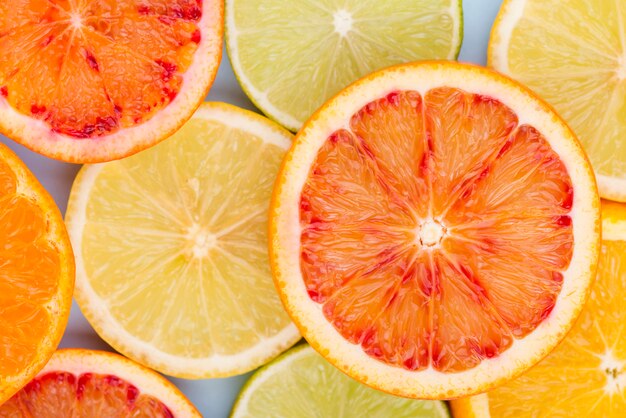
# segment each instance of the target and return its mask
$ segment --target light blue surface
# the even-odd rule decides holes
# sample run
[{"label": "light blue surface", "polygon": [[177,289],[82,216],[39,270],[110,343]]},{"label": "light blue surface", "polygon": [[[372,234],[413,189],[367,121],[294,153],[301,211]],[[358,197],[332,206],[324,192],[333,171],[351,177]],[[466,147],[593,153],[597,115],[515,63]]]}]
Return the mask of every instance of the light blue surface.
[{"label": "light blue surface", "polygon": [[[215,379],[195,381],[172,379],[207,418],[226,418],[240,389],[249,375],[245,375],[226,379]],[[486,51],[491,26],[501,4],[501,0],[464,0],[464,41],[459,60],[485,65]],[[70,188],[79,166],[57,162],[29,151],[0,135],[0,142],[7,144],[23,159],[45,187],[54,197],[61,211],[65,211]],[[215,83],[206,100],[227,102],[250,109],[255,109],[239,86],[233,74],[228,58],[225,54]],[[96,334],[84,318],[78,307],[74,303],[69,325],[61,345],[63,347],[81,347],[111,350]],[[284,0],[288,8],[289,1]]]}]

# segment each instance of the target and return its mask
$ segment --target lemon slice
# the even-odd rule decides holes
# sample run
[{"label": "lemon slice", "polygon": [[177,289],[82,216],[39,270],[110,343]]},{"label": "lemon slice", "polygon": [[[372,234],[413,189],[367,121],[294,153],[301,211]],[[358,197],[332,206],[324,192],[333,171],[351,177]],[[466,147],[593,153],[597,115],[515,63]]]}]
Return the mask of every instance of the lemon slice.
[{"label": "lemon slice", "polygon": [[305,344],[293,349],[259,371],[251,378],[242,391],[232,413],[231,418],[288,418],[296,416],[300,418],[331,417],[354,418],[368,417],[389,418],[450,418],[445,402],[405,399],[377,391],[349,378],[327,362],[309,346]]},{"label": "lemon slice", "polygon": [[284,0],[226,0],[226,32],[229,55],[238,80],[252,101],[270,117],[294,132],[328,99],[352,82],[376,70],[395,64],[426,59],[455,59],[458,55],[462,40],[462,6],[460,0],[326,0],[322,1],[300,0],[291,1],[286,7]]},{"label": "lemon slice", "polygon": [[622,0],[593,1],[589,0],[506,0],[503,5],[493,30],[489,46],[489,64],[498,70],[510,75],[532,88],[551,104],[571,126],[585,147],[596,173],[602,197],[614,200],[626,202],[626,3]]},{"label": "lemon slice", "polygon": [[159,146],[123,160],[83,167],[73,186],[66,218],[77,261],[77,281],[76,298],[84,314],[103,339],[129,357],[162,372],[179,377],[198,378],[233,375],[254,369],[292,345],[300,338],[280,303],[272,283],[267,254],[267,214],[273,182],[286,149],[290,145],[291,135],[271,122],[253,113],[223,104],[205,104],[179,132]]}]

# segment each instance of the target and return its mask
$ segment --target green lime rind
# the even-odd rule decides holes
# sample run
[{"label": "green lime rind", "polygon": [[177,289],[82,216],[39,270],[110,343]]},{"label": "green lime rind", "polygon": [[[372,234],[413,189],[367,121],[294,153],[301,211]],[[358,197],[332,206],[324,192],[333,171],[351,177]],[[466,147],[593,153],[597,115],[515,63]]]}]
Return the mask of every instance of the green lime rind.
[{"label": "green lime rind", "polygon": [[301,344],[290,350],[256,372],[243,387],[231,414],[231,418],[314,418],[321,417],[354,418],[451,418],[446,402],[441,401],[414,400],[398,397],[370,388],[348,377],[325,360],[307,344]]}]

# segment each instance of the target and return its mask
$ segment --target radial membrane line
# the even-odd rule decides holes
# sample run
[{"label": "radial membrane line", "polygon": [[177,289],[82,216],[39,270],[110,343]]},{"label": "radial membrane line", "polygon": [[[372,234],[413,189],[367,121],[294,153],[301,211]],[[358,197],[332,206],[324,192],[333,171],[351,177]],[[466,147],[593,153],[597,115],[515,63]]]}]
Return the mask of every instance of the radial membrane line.
[{"label": "radial membrane line", "polygon": [[[519,130],[520,125],[516,122],[516,125],[506,137],[501,147],[495,150],[480,162],[479,165],[484,168],[478,172],[472,177],[464,181],[464,182],[452,196],[448,204],[441,213],[440,217],[444,218],[452,207],[454,206],[463,195],[487,176],[491,175],[493,164],[497,161],[500,156],[506,149],[506,147],[511,147]],[[528,172],[524,178],[527,178]]]}]

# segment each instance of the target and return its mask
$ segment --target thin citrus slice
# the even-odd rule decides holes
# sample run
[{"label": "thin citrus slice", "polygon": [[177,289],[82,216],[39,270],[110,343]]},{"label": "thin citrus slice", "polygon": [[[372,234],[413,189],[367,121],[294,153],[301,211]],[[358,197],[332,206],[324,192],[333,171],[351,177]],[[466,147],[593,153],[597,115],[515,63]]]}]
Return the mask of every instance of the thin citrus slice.
[{"label": "thin citrus slice", "polygon": [[[589,301],[585,306],[574,328],[561,345],[545,359],[517,380],[488,393],[488,410],[479,416],[484,418],[565,417],[577,416],[591,418],[612,418],[623,417],[626,409],[626,313],[623,306],[626,295],[626,205],[604,201],[603,206],[603,242],[597,277]],[[455,405],[479,401],[486,405],[486,395],[457,401]],[[458,418],[469,418],[473,416],[459,413]]]},{"label": "thin citrus slice", "polygon": [[270,217],[270,258],[278,290],[289,313],[313,347],[350,376],[376,388],[408,397],[442,399],[483,391],[522,373],[553,349],[571,327],[587,297],[595,271],[599,248],[599,201],[591,167],[573,133],[552,110],[521,85],[490,70],[448,62],[426,62],[395,67],[370,75],[343,91],[314,115],[300,131],[277,179]]},{"label": "thin citrus slice", "polygon": [[325,0],[321,1],[293,0],[286,6],[283,0],[226,0],[226,28],[228,52],[236,75],[242,87],[253,102],[271,118],[293,131],[297,131],[318,107],[344,87],[373,71],[395,64],[425,59],[455,59],[460,51],[463,29],[461,0]]},{"label": "thin citrus slice", "polygon": [[60,341],[69,317],[74,281],[74,258],[63,220],[53,200],[23,163],[4,145],[0,144],[0,404],[14,394],[40,371],[52,355]]},{"label": "thin citrus slice", "polygon": [[554,107],[576,132],[589,156],[597,176],[601,196],[606,198],[626,202],[626,3],[622,0],[505,0],[495,24],[489,46],[489,65],[507,74],[529,86]]},{"label": "thin citrus slice", "polygon": [[294,348],[255,373],[247,383],[240,394],[230,418],[285,418],[296,417],[300,418],[331,417],[354,418],[370,417],[385,418],[450,418],[448,408],[444,402],[405,399],[374,390],[346,376],[327,362],[307,344]]},{"label": "thin citrus slice", "polygon": [[225,104],[205,103],[182,129],[162,144],[124,160],[84,167],[75,180],[66,215],[68,229],[76,250],[77,278],[76,298],[84,314],[99,334],[116,349],[131,358],[162,372],[180,377],[199,378],[232,375],[252,370],[276,356],[301,338],[283,309],[273,286],[267,252],[267,215],[273,182],[286,149],[291,144],[291,135],[274,123],[253,113]]},{"label": "thin citrus slice", "polygon": [[100,162],[124,157],[155,144],[175,132],[193,113],[205,96],[215,77],[220,62],[222,45],[223,3],[218,0],[20,0],[0,3],[0,132],[28,147],[47,156],[71,162]]},{"label": "thin citrus slice", "polygon": [[0,406],[0,418],[50,418],[62,416],[78,418],[112,417],[161,418],[183,418],[202,417],[197,410],[173,384],[158,374],[116,354],[82,349],[64,349],[56,352],[42,371],[27,385],[7,402]]}]

